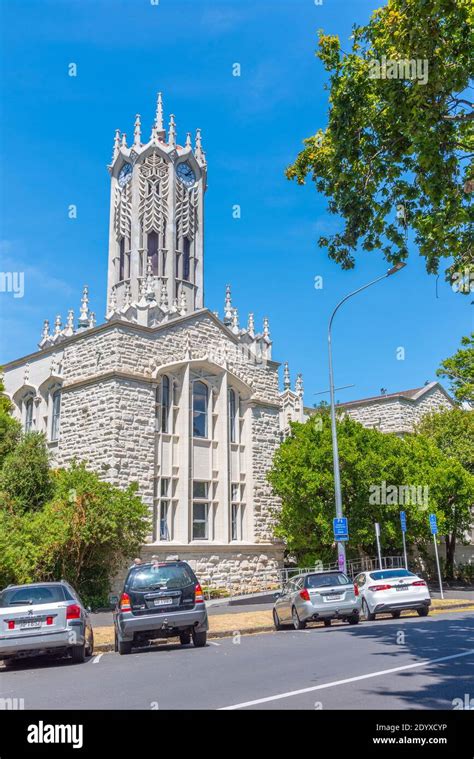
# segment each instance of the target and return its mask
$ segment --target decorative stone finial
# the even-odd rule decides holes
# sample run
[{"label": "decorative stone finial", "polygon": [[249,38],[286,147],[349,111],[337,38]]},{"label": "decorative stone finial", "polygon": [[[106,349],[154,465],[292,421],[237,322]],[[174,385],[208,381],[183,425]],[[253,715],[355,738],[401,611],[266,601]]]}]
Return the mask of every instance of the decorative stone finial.
[{"label": "decorative stone finial", "polygon": [[191,135],[191,134],[189,131],[187,134],[185,146],[187,148],[192,148]]},{"label": "decorative stone finial", "polygon": [[227,284],[226,288],[226,292],[224,310],[224,324],[228,325],[228,326],[232,324],[232,318],[233,314],[232,309],[231,290],[231,286]]},{"label": "decorative stone finial", "polygon": [[62,330],[62,322],[61,317],[58,313],[55,320],[54,337],[55,337],[59,336]]},{"label": "decorative stone finial", "polygon": [[170,117],[169,127],[168,140],[168,144],[172,147],[176,147],[176,129],[175,118],[173,114],[171,114]]},{"label": "decorative stone finial", "polygon": [[187,303],[186,294],[184,288],[181,288],[179,302],[179,311],[180,315],[184,316],[187,312]]},{"label": "decorative stone finial", "polygon": [[232,313],[232,331],[236,334],[238,334],[240,330],[239,327],[238,310],[237,308],[233,308]]},{"label": "decorative stone finial", "polygon": [[65,336],[72,336],[74,333],[74,313],[73,309],[69,309],[68,312],[66,324],[66,327],[64,331]]},{"label": "decorative stone finial", "polygon": [[289,390],[291,386],[289,367],[289,366],[288,362],[284,362],[284,378],[283,382],[284,386],[284,390]]},{"label": "decorative stone finial", "polygon": [[126,133],[122,133],[121,145],[123,148],[127,148],[126,137]]},{"label": "decorative stone finial", "polygon": [[264,338],[268,339],[270,338],[269,321],[268,317],[265,317],[263,321],[263,334]]},{"label": "decorative stone finial", "polygon": [[78,324],[79,328],[87,328],[89,324],[89,290],[88,286],[84,286],[81,300],[80,315],[78,320]]},{"label": "decorative stone finial", "polygon": [[116,128],[115,133],[114,142],[113,153],[112,162],[114,162],[119,153],[120,149],[120,130]]},{"label": "decorative stone finial", "polygon": [[249,313],[248,318],[247,331],[249,335],[253,337],[255,332],[255,328],[254,315],[253,313]]},{"label": "decorative stone finial", "polygon": [[95,312],[90,312],[89,321],[89,326],[90,328],[94,328],[96,325],[96,317]]},{"label": "decorative stone finial", "polygon": [[50,337],[50,323],[48,319],[44,319],[43,326],[40,345],[44,342],[48,340]]},{"label": "decorative stone finial", "polygon": [[303,396],[304,391],[303,382],[303,377],[301,373],[300,372],[297,376],[295,384],[295,392],[297,396],[301,399]]},{"label": "decorative stone finial", "polygon": [[141,144],[141,123],[140,114],[137,114],[136,117],[134,124],[134,146],[140,146]]},{"label": "decorative stone finial", "polygon": [[157,132],[162,134],[166,131],[164,129],[163,110],[162,93],[158,91],[157,98],[157,103],[155,121],[155,125]]},{"label": "decorative stone finial", "polygon": [[199,127],[196,131],[195,146],[195,156],[198,161],[203,162],[204,160],[204,156],[202,148],[202,143],[201,130]]}]

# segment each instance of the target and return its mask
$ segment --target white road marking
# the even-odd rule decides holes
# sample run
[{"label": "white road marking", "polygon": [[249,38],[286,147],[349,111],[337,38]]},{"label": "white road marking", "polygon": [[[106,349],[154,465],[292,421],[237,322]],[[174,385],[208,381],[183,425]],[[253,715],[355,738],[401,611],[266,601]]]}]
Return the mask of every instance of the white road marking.
[{"label": "white road marking", "polygon": [[424,667],[429,664],[433,664],[467,656],[474,654],[474,648],[464,652],[434,659],[426,659],[420,662],[384,670],[331,682],[263,698],[219,708],[218,710],[234,710],[260,704],[278,700],[346,684],[406,670]]},{"label": "white road marking", "polygon": [[98,663],[103,655],[103,653],[102,653],[98,655],[93,659],[93,663],[95,664]]},{"label": "white road marking", "polygon": [[209,645],[218,646],[222,645],[221,644],[216,642],[210,641],[208,641]]}]

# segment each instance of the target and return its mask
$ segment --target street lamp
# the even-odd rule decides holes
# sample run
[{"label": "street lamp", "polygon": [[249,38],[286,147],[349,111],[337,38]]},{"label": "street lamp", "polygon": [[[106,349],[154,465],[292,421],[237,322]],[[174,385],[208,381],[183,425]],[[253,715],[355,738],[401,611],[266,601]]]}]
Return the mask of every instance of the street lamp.
[{"label": "street lamp", "polygon": [[[331,334],[332,324],[336,313],[342,304],[355,295],[382,280],[396,273],[407,265],[403,262],[398,262],[383,275],[350,293],[339,302],[333,311],[329,321],[328,334],[329,371],[331,422],[334,479],[336,514],[336,518],[341,519],[343,515],[340,476],[337,434],[334,389]],[[337,544],[338,550],[338,566],[341,571],[346,572],[347,568],[346,563],[346,555],[344,542],[338,540]]]}]

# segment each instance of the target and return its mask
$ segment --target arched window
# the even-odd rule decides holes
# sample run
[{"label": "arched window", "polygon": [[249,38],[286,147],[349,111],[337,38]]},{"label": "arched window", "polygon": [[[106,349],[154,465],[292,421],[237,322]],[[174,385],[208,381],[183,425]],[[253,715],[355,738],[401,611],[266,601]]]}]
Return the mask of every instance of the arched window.
[{"label": "arched window", "polygon": [[228,396],[228,405],[229,427],[229,438],[232,443],[236,442],[237,406],[236,394],[234,390],[230,388]]},{"label": "arched window", "polygon": [[196,437],[206,438],[208,435],[208,389],[207,385],[200,381],[194,381],[193,386],[193,436]]},{"label": "arched window", "polygon": [[162,379],[161,386],[161,431],[164,433],[168,433],[169,429],[169,415],[171,398],[170,393],[170,381],[168,376],[164,375]]},{"label": "arched window", "polygon": [[191,244],[189,238],[184,238],[183,243],[183,280],[190,281],[190,246]]},{"label": "arched window", "polygon": [[61,410],[61,392],[59,388],[52,394],[52,411],[51,434],[51,441],[57,441],[59,436],[60,408]]},{"label": "arched window", "polygon": [[29,398],[25,403],[25,432],[30,432],[33,428],[33,417],[34,403],[33,398]]},{"label": "arched window", "polygon": [[156,231],[152,231],[148,233],[147,244],[148,257],[151,261],[152,267],[152,271],[154,275],[158,275],[158,267],[159,263],[158,254],[158,235]]}]

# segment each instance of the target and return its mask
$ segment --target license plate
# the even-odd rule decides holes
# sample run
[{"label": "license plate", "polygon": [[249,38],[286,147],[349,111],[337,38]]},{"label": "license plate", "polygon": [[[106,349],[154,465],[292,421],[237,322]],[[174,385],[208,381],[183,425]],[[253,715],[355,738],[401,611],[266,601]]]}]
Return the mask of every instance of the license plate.
[{"label": "license plate", "polygon": [[338,601],[342,599],[343,597],[343,595],[339,594],[340,595],[336,595],[328,596],[324,597],[324,601],[329,602],[334,601]]},{"label": "license plate", "polygon": [[154,600],[154,604],[155,606],[159,606],[172,605],[174,600],[173,598],[155,598]]},{"label": "license plate", "polygon": [[36,621],[33,620],[29,621],[21,622],[20,627],[21,630],[25,629],[40,628],[41,626],[41,620]]},{"label": "license plate", "polygon": [[397,589],[395,590],[400,591],[404,591],[409,589],[409,586],[399,586],[395,588]]}]

